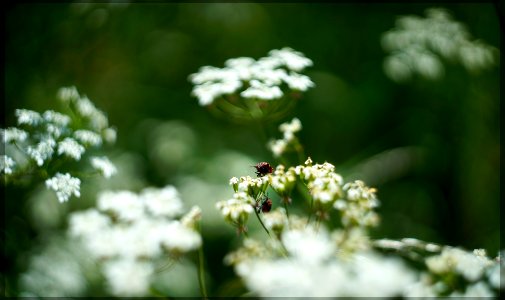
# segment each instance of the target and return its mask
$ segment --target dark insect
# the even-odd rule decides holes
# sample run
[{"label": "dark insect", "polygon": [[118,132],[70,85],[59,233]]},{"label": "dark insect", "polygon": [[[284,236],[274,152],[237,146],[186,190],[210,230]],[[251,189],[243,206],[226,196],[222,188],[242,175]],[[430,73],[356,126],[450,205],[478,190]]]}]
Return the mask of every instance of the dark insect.
[{"label": "dark insect", "polygon": [[272,207],[272,200],[270,198],[266,197],[265,198],[261,204],[262,205],[258,205],[257,209],[259,213],[260,211],[260,210],[264,213],[269,212],[271,212],[270,211]]},{"label": "dark insect", "polygon": [[273,168],[272,167],[269,163],[265,162],[261,162],[254,166],[256,169],[256,175],[259,177],[273,172]]}]

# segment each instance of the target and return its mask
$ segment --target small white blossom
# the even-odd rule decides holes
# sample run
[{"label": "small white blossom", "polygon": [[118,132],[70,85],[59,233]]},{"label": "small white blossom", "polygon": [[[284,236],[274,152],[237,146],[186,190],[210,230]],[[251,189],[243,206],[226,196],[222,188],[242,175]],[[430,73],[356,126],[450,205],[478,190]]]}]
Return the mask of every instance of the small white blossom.
[{"label": "small white blossom", "polygon": [[485,269],[491,265],[490,259],[480,257],[472,253],[470,253],[458,248],[445,247],[441,254],[432,256],[426,259],[426,265],[430,271],[436,274],[441,274],[451,272],[455,272],[460,274],[470,281],[474,281],[480,278],[484,272]]},{"label": "small white blossom", "polygon": [[44,112],[42,116],[46,122],[49,122],[62,127],[68,126],[71,120],[69,116],[50,110]]},{"label": "small white blossom", "polygon": [[254,200],[244,192],[235,193],[233,198],[225,201],[221,201],[216,203],[216,209],[220,210],[225,219],[231,222],[239,222],[247,220],[249,214],[254,212],[253,208]]},{"label": "small white blossom", "polygon": [[33,126],[40,124],[43,120],[40,114],[37,112],[25,109],[16,109],[15,114],[17,118],[18,125],[24,124],[28,125]]},{"label": "small white blossom", "polygon": [[55,140],[51,138],[47,138],[38,143],[36,147],[28,146],[27,150],[27,154],[33,159],[35,160],[38,166],[42,166],[45,160],[49,159],[53,155],[56,144]]},{"label": "small white blossom", "polygon": [[26,140],[28,136],[28,134],[26,131],[13,127],[9,128],[0,130],[3,142],[6,144],[13,142],[22,142]]},{"label": "small white blossom", "polygon": [[82,130],[77,130],[73,133],[73,137],[81,143],[85,145],[98,146],[102,145],[102,137],[98,134],[92,131],[88,130],[84,130],[80,129]]},{"label": "small white blossom", "polygon": [[103,156],[104,157],[91,157],[90,159],[92,167],[100,172],[105,178],[109,178],[113,175],[117,173],[117,170],[115,166],[107,157]]},{"label": "small white blossom", "polygon": [[146,217],[145,214],[143,202],[140,200],[138,195],[132,192],[128,191],[120,191],[114,192],[110,191],[106,191],[99,194],[98,199],[97,206],[99,210],[104,211],[110,211],[117,215],[120,220],[128,221],[132,221]]},{"label": "small white blossom", "polygon": [[175,187],[169,185],[161,189],[155,188],[147,188],[143,190],[140,196],[144,202],[147,209],[152,215],[157,216],[164,216],[170,218],[175,217],[179,215],[183,212],[183,204]]},{"label": "small white blossom", "polygon": [[285,140],[281,139],[282,140],[273,140],[269,142],[268,146],[270,150],[273,153],[274,157],[279,157],[284,153],[286,149],[288,144]]},{"label": "small white blossom", "polygon": [[73,139],[71,138],[65,138],[64,140],[58,143],[58,154],[61,155],[63,154],[76,160],[80,160],[81,156],[85,151],[85,148]]},{"label": "small white blossom", "polygon": [[70,86],[72,87],[64,87],[60,88],[57,94],[57,96],[61,101],[65,103],[69,103],[73,101],[76,101],[80,97],[78,92],[75,86]]},{"label": "small white blossom", "polygon": [[270,86],[257,80],[251,80],[249,88],[239,94],[245,98],[255,98],[265,100],[269,100],[276,99],[282,97],[283,93],[278,86]]},{"label": "small white blossom", "polygon": [[69,173],[64,174],[58,173],[55,176],[45,181],[46,187],[55,191],[58,199],[60,203],[66,202],[73,195],[80,198],[80,183],[81,183],[80,179],[72,177]]},{"label": "small white blossom", "polygon": [[312,66],[312,61],[304,56],[301,52],[296,51],[288,47],[286,47],[279,50],[273,50],[268,53],[273,57],[279,58],[287,68],[296,72],[301,71],[307,67]]},{"label": "small white blossom", "polygon": [[196,223],[200,221],[202,216],[202,212],[201,208],[197,206],[193,206],[189,212],[181,218],[181,222],[185,227],[193,229],[197,229],[196,227]]},{"label": "small white blossom", "polygon": [[116,296],[126,296],[130,297],[141,296],[145,296],[149,294],[150,278],[154,271],[152,264],[131,259],[124,258],[122,259],[106,261],[104,265],[104,275],[111,293]]},{"label": "small white blossom", "polygon": [[16,165],[15,161],[10,157],[5,155],[0,155],[0,172],[6,174],[12,174],[14,166]]},{"label": "small white blossom", "polygon": [[94,209],[89,209],[82,212],[77,212],[70,215],[69,226],[69,232],[72,236],[81,237],[97,234],[101,231],[107,228],[111,225],[110,219],[105,215]]},{"label": "small white blossom", "polygon": [[97,110],[95,106],[89,99],[87,96],[83,96],[76,101],[76,107],[77,111],[81,116],[90,118],[89,117],[93,116]]},{"label": "small white blossom", "polygon": [[200,246],[202,242],[201,237],[197,232],[185,226],[179,221],[173,221],[164,226],[162,231],[160,232],[161,236],[162,244],[170,250],[180,252],[187,252],[196,249]]},{"label": "small white blossom", "polygon": [[294,118],[291,122],[282,123],[279,127],[279,130],[283,133],[284,137],[285,142],[289,142],[294,139],[294,134],[302,129],[302,125],[300,120],[298,118]]},{"label": "small white blossom", "polygon": [[117,136],[117,131],[113,128],[109,128],[111,127],[107,128],[103,131],[103,137],[106,142],[110,144],[112,144],[116,142]]},{"label": "small white blossom", "polygon": [[290,73],[289,76],[285,76],[283,79],[288,85],[290,89],[294,90],[305,91],[312,87],[315,85],[313,81],[311,81],[309,77],[305,75],[293,73]]},{"label": "small white blossom", "polygon": [[336,245],[330,241],[330,237],[326,231],[322,229],[317,230],[311,227],[308,227],[301,230],[289,230],[284,232],[282,236],[282,241],[288,252],[298,260],[303,262],[305,264],[313,264],[322,262],[329,258],[332,255],[336,253]]}]

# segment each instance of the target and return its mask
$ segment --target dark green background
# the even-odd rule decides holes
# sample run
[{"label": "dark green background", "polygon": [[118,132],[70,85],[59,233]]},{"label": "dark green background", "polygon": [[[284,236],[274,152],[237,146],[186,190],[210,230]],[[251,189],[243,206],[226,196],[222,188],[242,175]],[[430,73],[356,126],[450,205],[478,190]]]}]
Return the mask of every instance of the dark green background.
[{"label": "dark green background", "polygon": [[[204,164],[182,164],[160,171],[155,161],[149,159],[145,132],[149,132],[149,125],[139,126],[146,119],[184,121],[196,134],[199,146],[191,152],[203,161],[226,148],[242,152],[259,161],[274,161],[252,126],[232,124],[226,120],[213,117],[190,96],[192,86],[187,77],[204,65],[223,66],[225,59],[242,56],[257,58],[267,55],[268,51],[288,46],[302,52],[315,63],[306,73],[317,84],[303,98],[286,121],[296,115],[304,124],[300,137],[307,153],[316,162],[330,161],[344,177],[358,172],[357,166],[377,154],[393,149],[401,149],[387,159],[379,157],[380,166],[372,173],[362,174],[367,182],[378,188],[382,223],[373,236],[391,238],[412,237],[471,249],[484,247],[493,258],[500,247],[500,212],[499,65],[478,74],[468,74],[461,65],[445,63],[446,77],[434,82],[418,78],[404,84],[396,84],[385,76],[382,65],[385,54],[380,45],[381,34],[394,27],[395,18],[400,15],[424,15],[424,9],[434,6],[448,8],[456,20],[465,24],[472,36],[499,48],[500,34],[498,14],[493,4],[408,5],[404,4],[246,4],[135,4],[111,6],[104,4],[29,4],[9,6],[6,11],[4,105],[5,127],[15,125],[14,109],[25,108],[40,111],[57,108],[55,95],[59,87],[74,85],[108,115],[110,122],[118,128],[117,148],[138,153],[144,158],[143,172],[137,175],[150,185],[163,186],[181,174],[198,173]],[[208,237],[205,241],[210,274],[218,278],[231,275],[222,270],[222,255],[228,252],[229,240]],[[24,197],[22,191],[9,189],[5,202]],[[31,224],[13,227],[7,222],[7,232],[15,234]],[[273,124],[266,124],[272,137],[280,137]],[[216,172],[216,181],[228,185],[228,179]],[[244,166],[244,173],[235,175],[253,175],[249,166]],[[18,221],[23,218],[23,211],[19,209]],[[18,246],[30,246],[28,241]],[[21,254],[28,249],[17,249]]]}]

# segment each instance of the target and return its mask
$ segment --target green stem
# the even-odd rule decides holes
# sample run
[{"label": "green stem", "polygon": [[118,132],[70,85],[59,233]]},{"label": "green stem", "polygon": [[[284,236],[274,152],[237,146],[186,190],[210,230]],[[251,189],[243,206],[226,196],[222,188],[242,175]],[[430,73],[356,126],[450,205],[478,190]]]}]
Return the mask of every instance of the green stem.
[{"label": "green stem", "polygon": [[[203,245],[203,241],[202,244],[199,249],[198,252],[198,257],[199,265],[198,270],[199,268],[199,274],[198,276],[200,289],[203,299],[208,299],[205,283],[205,275],[204,264]],[[201,229],[199,221],[198,224],[198,230],[201,235]]]},{"label": "green stem", "polygon": [[256,216],[258,219],[260,223],[265,230],[269,236],[270,237],[271,237],[269,232],[268,230],[262,221],[256,209],[254,209]]}]

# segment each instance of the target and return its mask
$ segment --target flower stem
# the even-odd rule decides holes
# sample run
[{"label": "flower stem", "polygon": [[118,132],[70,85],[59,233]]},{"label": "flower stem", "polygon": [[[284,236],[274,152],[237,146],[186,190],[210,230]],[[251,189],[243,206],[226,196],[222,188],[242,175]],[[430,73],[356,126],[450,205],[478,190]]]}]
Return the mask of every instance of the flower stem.
[{"label": "flower stem", "polygon": [[[203,241],[202,244],[199,248],[198,253],[198,258],[199,264],[198,268],[199,270],[199,274],[198,276],[200,289],[203,299],[208,299],[205,283],[205,277],[203,248]],[[198,230],[201,235],[201,227],[199,221],[198,224]]]},{"label": "flower stem", "polygon": [[265,230],[270,237],[270,234],[268,230],[262,221],[256,209],[254,209],[256,216],[258,219],[260,223]]}]

